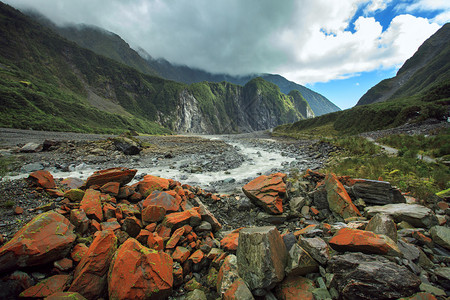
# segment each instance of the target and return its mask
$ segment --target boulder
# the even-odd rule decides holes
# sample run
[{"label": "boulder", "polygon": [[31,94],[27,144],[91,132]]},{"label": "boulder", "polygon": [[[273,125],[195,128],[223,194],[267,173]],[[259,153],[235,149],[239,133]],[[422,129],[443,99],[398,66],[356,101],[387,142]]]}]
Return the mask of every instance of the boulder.
[{"label": "boulder", "polygon": [[126,155],[135,155],[139,154],[142,150],[142,147],[140,146],[138,142],[137,142],[132,139],[126,137],[120,136],[121,137],[116,137],[113,141],[113,143],[117,151],[119,151],[125,154]]},{"label": "boulder", "polygon": [[200,225],[201,221],[201,216],[195,208],[180,212],[168,214],[167,214],[163,222],[163,224],[169,228],[178,228],[183,226],[184,225],[189,225],[193,227]]},{"label": "boulder", "polygon": [[41,144],[36,143],[32,142],[30,142],[21,147],[19,151],[25,153],[34,153],[39,152],[43,150],[43,145]]},{"label": "boulder", "polygon": [[383,235],[378,235],[373,232],[349,228],[342,228],[329,240],[329,244],[334,250],[341,251],[361,252],[371,254],[376,254],[397,256],[401,256],[401,252],[394,241],[388,237]]},{"label": "boulder", "polygon": [[158,206],[163,207],[166,211],[167,212],[174,212],[178,211],[180,206],[180,202],[174,197],[165,192],[161,191],[153,191],[145,200],[141,201],[141,204],[144,210],[146,208],[149,206]]},{"label": "boulder", "polygon": [[253,180],[245,185],[242,189],[246,196],[253,201],[255,205],[262,207],[267,213],[272,214],[279,214],[283,213],[283,200],[286,194],[286,185],[284,181],[286,177],[286,174],[279,173],[275,173],[268,176],[262,175]]},{"label": "boulder", "polygon": [[133,216],[134,217],[126,217],[123,221],[122,226],[122,230],[124,231],[130,236],[134,238],[138,235],[142,228],[142,223],[140,220]]},{"label": "boulder", "polygon": [[372,206],[365,209],[366,214],[371,217],[379,213],[387,214],[393,217],[396,223],[402,222],[403,221],[417,227],[423,227],[428,228],[438,224],[438,221],[432,210],[422,205],[414,204],[398,203],[400,204],[390,204],[382,206]]},{"label": "boulder", "polygon": [[97,299],[105,295],[107,286],[107,273],[112,259],[117,248],[117,239],[113,231],[109,230],[96,232],[94,239],[87,252],[83,257],[77,266],[74,273],[74,279],[69,289],[70,292],[78,292],[86,298],[89,299]]},{"label": "boulder", "polygon": [[151,175],[145,175],[143,180],[139,182],[138,186],[138,190],[140,194],[146,197],[156,190],[161,191],[169,189],[169,184],[170,184],[169,180],[155,176]]},{"label": "boulder", "polygon": [[327,243],[322,239],[319,237],[310,238],[306,238],[300,237],[298,242],[300,246],[318,262],[323,265],[325,265],[330,258],[329,248]]},{"label": "boulder", "polygon": [[76,262],[80,262],[83,257],[87,254],[89,248],[83,243],[79,243],[74,246],[70,255],[73,261]]},{"label": "boulder", "polygon": [[102,222],[103,218],[103,213],[101,201],[101,194],[99,191],[92,189],[87,189],[80,203],[80,209],[82,209],[90,219],[93,219],[99,222]]},{"label": "boulder", "polygon": [[133,169],[123,168],[111,168],[103,170],[96,171],[88,178],[83,186],[86,189],[93,185],[100,187],[107,183],[112,182],[117,182],[121,184],[119,185],[124,185],[130,182],[134,177],[138,170]]},{"label": "boulder", "polygon": [[49,171],[43,170],[37,170],[39,171],[32,172],[27,179],[32,184],[35,186],[41,187],[45,189],[54,189],[56,188],[56,184],[53,177]]},{"label": "boulder", "polygon": [[198,289],[196,289],[188,293],[185,299],[186,300],[207,300],[207,298],[205,294],[202,290]]},{"label": "boulder", "polygon": [[217,282],[216,289],[220,296],[222,295],[231,287],[232,283],[240,277],[238,273],[237,258],[234,254],[230,254],[224,260],[222,265],[219,270],[217,278]]},{"label": "boulder", "polygon": [[149,205],[143,209],[142,212],[142,222],[145,224],[155,223],[160,221],[164,218],[166,214],[166,210],[164,207],[156,205]]},{"label": "boulder", "polygon": [[7,272],[19,267],[26,267],[40,265],[58,260],[66,256],[71,248],[76,236],[73,232],[74,226],[63,216],[53,211],[49,211],[41,214],[34,218],[17,232],[11,240],[0,248],[0,273]]},{"label": "boulder", "polygon": [[253,300],[254,298],[251,292],[245,282],[242,278],[237,278],[230,286],[225,292],[222,297],[223,300]]},{"label": "boulder", "polygon": [[353,203],[350,197],[341,182],[337,179],[336,175],[332,174],[328,174],[325,179],[325,188],[327,192],[327,199],[330,210],[345,219],[347,218],[361,216],[360,212]]},{"label": "boulder", "polygon": [[245,228],[240,231],[237,253],[237,262],[239,275],[244,279],[251,291],[263,289],[268,290],[273,288],[275,284],[283,280],[285,273],[284,269],[287,262],[287,251],[281,236],[275,226],[268,226],[264,227],[259,227]]},{"label": "boulder", "polygon": [[57,292],[62,292],[65,288],[70,279],[70,275],[55,275],[43,280],[34,286],[27,289],[20,294],[20,297],[31,298],[43,298],[51,295]]},{"label": "boulder", "polygon": [[284,300],[314,300],[314,296],[313,296],[312,292],[315,288],[315,285],[313,281],[307,278],[299,276],[289,276],[284,279],[276,288],[277,299]]},{"label": "boulder", "polygon": [[241,228],[236,229],[224,236],[220,242],[220,247],[228,251],[236,251],[238,247],[239,232],[245,227],[241,227]]},{"label": "boulder", "polygon": [[391,216],[384,214],[376,214],[369,222],[366,227],[365,230],[373,232],[377,234],[381,234],[387,236],[393,240],[395,242],[397,242],[397,228],[395,223]]},{"label": "boulder", "polygon": [[288,254],[288,258],[287,265],[285,269],[287,276],[303,276],[308,274],[317,272],[319,270],[319,266],[317,262],[298,244],[294,244],[291,248]]},{"label": "boulder", "polygon": [[82,190],[77,188],[75,189],[71,189],[65,192],[64,197],[69,199],[70,201],[75,202],[80,202],[84,196],[85,192]]},{"label": "boulder", "polygon": [[396,203],[405,203],[406,201],[405,197],[401,193],[398,189],[392,187],[389,182],[373,180],[363,179],[355,179],[352,187],[351,188],[356,198],[362,198],[366,204],[367,203],[371,205],[382,205]]},{"label": "boulder", "polygon": [[109,270],[108,283],[109,299],[165,299],[171,295],[173,283],[173,263],[172,259],[168,254],[150,249],[143,246],[135,239],[129,237],[119,248],[115,254]]},{"label": "boulder", "polygon": [[166,245],[166,249],[170,249],[175,248],[178,242],[185,232],[185,228],[183,227],[179,227],[181,228],[176,229],[168,241]]},{"label": "boulder", "polygon": [[177,246],[172,256],[173,260],[178,262],[182,264],[183,263],[188,259],[190,255],[190,251],[186,248],[185,247]]},{"label": "boulder", "polygon": [[435,243],[449,250],[450,250],[450,229],[449,227],[439,226],[434,226],[430,229],[430,233],[432,238]]},{"label": "boulder", "polygon": [[361,253],[349,253],[342,255],[335,255],[328,263],[328,271],[335,274],[332,281],[332,286],[336,288],[344,299],[395,299],[412,295],[419,290],[420,279],[406,268],[402,266],[398,265],[379,255],[369,255]]},{"label": "boulder", "polygon": [[83,209],[72,209],[70,212],[70,216],[69,218],[70,222],[74,225],[77,231],[83,234],[84,233],[89,229],[89,226],[90,222],[86,214]]}]

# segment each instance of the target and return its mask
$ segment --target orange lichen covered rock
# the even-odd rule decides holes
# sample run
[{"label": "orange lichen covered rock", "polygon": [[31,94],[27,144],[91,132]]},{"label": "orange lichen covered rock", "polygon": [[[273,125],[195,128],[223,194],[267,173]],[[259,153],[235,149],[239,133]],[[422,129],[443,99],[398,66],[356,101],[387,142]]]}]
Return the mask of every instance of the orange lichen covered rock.
[{"label": "orange lichen covered rock", "polygon": [[30,174],[28,178],[29,181],[36,186],[41,187],[45,189],[54,189],[56,188],[56,184],[53,177],[49,171],[43,170],[39,170],[31,173]]},{"label": "orange lichen covered rock", "polygon": [[187,260],[190,255],[190,251],[186,248],[179,246],[178,246],[172,255],[173,260],[180,262],[178,263],[183,263]]},{"label": "orange lichen covered rock", "polygon": [[371,254],[394,255],[401,255],[399,249],[393,240],[386,236],[373,233],[374,232],[348,228],[341,228],[329,241],[329,245],[334,249],[338,251],[346,251],[361,252]]},{"label": "orange lichen covered rock", "polygon": [[0,248],[0,273],[12,270],[18,267],[23,267],[34,266],[48,263],[62,258],[66,256],[71,248],[76,236],[73,232],[74,226],[62,215],[52,211],[40,214],[34,218],[17,232],[11,240]]},{"label": "orange lichen covered rock", "polygon": [[313,300],[315,299],[311,291],[315,289],[314,282],[307,278],[299,276],[291,276],[293,277],[288,277],[283,280],[276,289],[276,294],[278,299],[287,300]]},{"label": "orange lichen covered rock", "polygon": [[182,226],[187,224],[193,227],[198,226],[201,222],[201,216],[196,208],[194,208],[181,212],[173,213],[166,215],[166,216],[163,222],[167,227],[172,228],[177,228],[182,227]]},{"label": "orange lichen covered rock", "polygon": [[134,169],[122,168],[113,168],[102,170],[96,171],[88,178],[83,186],[84,188],[88,188],[93,185],[98,186],[102,186],[107,183],[113,182],[117,182],[121,185],[124,185],[130,182],[134,177],[137,171]]},{"label": "orange lichen covered rock", "polygon": [[45,298],[45,300],[66,300],[64,299],[71,300],[85,300],[87,299],[78,293],[74,292],[57,292]]},{"label": "orange lichen covered rock", "polygon": [[117,239],[113,231],[109,230],[95,232],[95,237],[86,254],[82,259],[76,268],[74,274],[74,279],[68,291],[79,293],[88,299],[97,299],[105,292],[107,285],[107,273],[113,256],[117,248]]},{"label": "orange lichen covered rock", "polygon": [[183,227],[181,227],[174,231],[174,232],[169,240],[166,245],[166,249],[171,249],[175,247],[180,239],[183,235],[185,231],[185,228]]},{"label": "orange lichen covered rock", "polygon": [[350,197],[341,182],[340,183],[335,174],[328,174],[325,179],[325,186],[327,193],[327,199],[329,206],[330,210],[341,216],[344,219],[352,217],[361,216],[361,214],[352,201]]},{"label": "orange lichen covered rock", "polygon": [[242,188],[245,195],[253,201],[257,205],[263,208],[267,213],[272,214],[279,214],[283,213],[283,199],[286,193],[286,185],[284,181],[286,177],[286,174],[280,173],[276,173],[268,176],[264,175],[260,176],[248,183]]},{"label": "orange lichen covered rock", "polygon": [[142,222],[145,224],[153,223],[161,221],[165,216],[166,214],[166,210],[164,207],[157,205],[147,205],[142,211]]},{"label": "orange lichen covered rock", "polygon": [[55,275],[43,280],[34,286],[27,289],[20,294],[20,297],[33,298],[41,298],[46,297],[53,294],[57,292],[62,292],[70,279],[70,275]]},{"label": "orange lichen covered rock", "polygon": [[88,247],[84,244],[82,243],[78,243],[80,244],[75,245],[71,253],[71,257],[74,262],[78,262],[86,255],[88,251]]},{"label": "orange lichen covered rock", "polygon": [[161,237],[156,233],[150,233],[147,240],[147,246],[148,244],[149,248],[156,250],[162,250],[164,247],[164,242],[162,237]]},{"label": "orange lichen covered rock", "polygon": [[159,177],[151,175],[147,175],[145,176],[144,176],[143,180],[138,183],[138,189],[139,193],[145,197],[149,195],[153,192],[158,190],[160,191],[169,189],[169,180]]},{"label": "orange lichen covered rock", "polygon": [[159,191],[153,191],[147,198],[141,202],[143,209],[147,208],[149,206],[158,206],[162,207],[168,212],[175,212],[179,210],[180,204],[181,201],[177,200],[176,198],[169,194],[165,192]]},{"label": "orange lichen covered rock", "polygon": [[103,212],[101,202],[101,194],[98,190],[88,189],[85,193],[82,199],[80,204],[80,208],[83,209],[86,214],[90,219],[94,219],[99,222],[102,222],[103,218]]},{"label": "orange lichen covered rock", "polygon": [[109,195],[117,196],[119,192],[120,184],[119,182],[108,182],[101,186],[100,191],[106,194],[111,194]]},{"label": "orange lichen covered rock", "polygon": [[221,248],[222,248],[228,251],[236,251],[238,246],[239,232],[239,231],[243,229],[245,227],[241,227],[232,231],[232,232],[223,237],[220,243]]},{"label": "orange lichen covered rock", "polygon": [[115,255],[109,271],[108,282],[109,299],[166,299],[172,293],[173,279],[173,263],[172,259],[168,254],[150,249],[143,246],[133,238],[129,238],[120,246]]}]

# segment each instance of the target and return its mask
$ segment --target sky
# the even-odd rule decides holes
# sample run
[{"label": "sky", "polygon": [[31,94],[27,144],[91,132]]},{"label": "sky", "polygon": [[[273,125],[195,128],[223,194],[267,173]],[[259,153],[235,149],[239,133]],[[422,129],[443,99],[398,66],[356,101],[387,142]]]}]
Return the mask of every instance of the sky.
[{"label": "sky", "polygon": [[243,75],[255,73],[266,73],[279,74],[294,82],[304,85],[318,92],[343,109],[352,107],[367,90],[380,81],[394,76],[403,63],[412,56],[421,44],[444,24],[450,21],[450,0],[282,0],[119,0],[2,0],[18,9],[33,8],[59,25],[70,24],[85,24],[98,26],[119,35],[135,49],[142,47],[154,58],[163,58],[175,64],[181,64],[215,73],[227,73],[233,75]]}]

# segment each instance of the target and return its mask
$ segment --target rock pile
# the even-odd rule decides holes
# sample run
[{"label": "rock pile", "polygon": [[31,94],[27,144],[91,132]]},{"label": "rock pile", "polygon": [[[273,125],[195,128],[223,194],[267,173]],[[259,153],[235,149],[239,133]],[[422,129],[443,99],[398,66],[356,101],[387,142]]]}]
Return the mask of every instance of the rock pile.
[{"label": "rock pile", "polygon": [[85,181],[69,188],[58,187],[49,171],[38,171],[30,174],[29,183],[61,199],[55,209],[39,214],[0,247],[0,298],[91,299],[368,299],[444,299],[450,295],[450,230],[447,223],[450,213],[448,203],[442,200],[428,208],[417,203],[386,182],[355,179],[308,171],[302,179],[291,178],[281,173],[258,177],[244,186],[243,191],[252,203],[251,212],[265,217],[257,218],[260,226],[238,227],[229,232],[222,232],[222,225],[208,207],[226,200],[202,190],[168,179],[147,175],[141,180],[130,185],[137,170],[123,168],[113,168],[96,172]]}]

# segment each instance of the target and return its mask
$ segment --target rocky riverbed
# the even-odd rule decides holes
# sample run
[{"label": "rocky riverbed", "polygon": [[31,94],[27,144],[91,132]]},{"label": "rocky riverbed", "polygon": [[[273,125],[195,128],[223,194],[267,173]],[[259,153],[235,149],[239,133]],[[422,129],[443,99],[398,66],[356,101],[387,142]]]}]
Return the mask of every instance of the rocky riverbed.
[{"label": "rocky riverbed", "polygon": [[[57,299],[72,297],[79,299],[304,299],[446,299],[450,294],[450,210],[447,198],[414,199],[386,182],[343,177],[307,170],[303,176],[299,175],[305,168],[318,168],[335,149],[325,143],[274,138],[262,133],[235,136],[101,137],[95,140],[47,139],[42,135],[32,146],[25,140],[18,144],[3,142],[2,155],[15,158],[16,177],[10,177],[0,183],[2,219],[0,225],[0,298],[11,299],[22,297]],[[128,155],[123,152],[137,150],[140,154]]]}]

